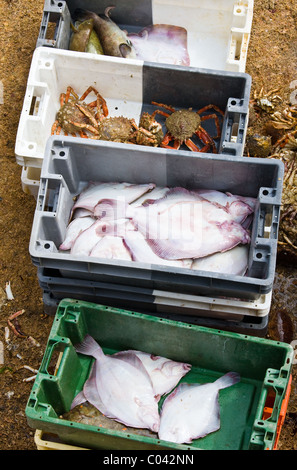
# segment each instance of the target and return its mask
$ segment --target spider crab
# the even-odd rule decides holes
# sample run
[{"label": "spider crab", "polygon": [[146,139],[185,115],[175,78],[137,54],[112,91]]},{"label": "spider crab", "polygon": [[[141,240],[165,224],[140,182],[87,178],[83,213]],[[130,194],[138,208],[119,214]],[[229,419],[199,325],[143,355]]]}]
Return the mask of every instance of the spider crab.
[{"label": "spider crab", "polygon": [[[85,131],[87,131],[96,138],[99,136],[99,123],[102,118],[108,116],[108,108],[104,99],[95,88],[91,86],[79,97],[75,92],[71,86],[67,86],[67,92],[60,95],[60,103],[61,107],[57,113],[55,122],[52,124],[51,134],[60,134],[62,128],[65,135],[71,134],[75,136],[78,131],[81,137],[88,137]],[[94,92],[96,96],[96,100],[91,103],[87,104],[83,101],[91,92]]]},{"label": "spider crab", "polygon": [[[214,113],[203,116],[200,115],[209,109],[213,109],[223,116],[225,115],[217,106],[210,104],[195,112],[191,108],[187,109],[175,110],[172,106],[165,104],[152,101],[152,104],[166,109],[170,113],[159,109],[155,110],[152,114],[153,120],[156,114],[160,114],[166,117],[165,126],[166,124],[167,131],[160,145],[161,147],[168,148],[179,149],[182,144],[185,144],[191,151],[198,152],[207,152],[211,147],[214,154],[217,153],[216,146],[214,140],[220,137],[221,133],[218,115]],[[218,136],[211,137],[206,130],[202,127],[201,123],[209,119],[214,119]],[[201,149],[192,141],[192,137],[196,134],[203,143],[204,145]],[[168,145],[172,140],[173,142],[172,146]]]},{"label": "spider crab", "polygon": [[[61,107],[57,113],[55,121],[52,126],[51,133],[59,135],[62,129],[65,135],[69,133],[75,137],[78,132],[80,137],[89,138],[126,143],[132,143],[141,145],[158,146],[163,138],[162,126],[147,113],[143,113],[138,127],[134,119],[129,119],[123,116],[107,117],[109,113],[106,102],[96,89],[91,86],[84,92],[80,98],[70,85],[65,93],[60,94],[60,103]],[[96,96],[96,101],[86,104],[83,100],[93,91]]]},{"label": "spider crab", "polygon": [[270,90],[266,93],[264,92],[264,88],[263,86],[259,92],[255,91],[254,91],[253,95],[253,99],[251,99],[250,104],[259,110],[262,110],[267,112],[268,113],[272,113],[277,103],[281,100],[280,96],[276,94],[279,90],[279,88]]}]

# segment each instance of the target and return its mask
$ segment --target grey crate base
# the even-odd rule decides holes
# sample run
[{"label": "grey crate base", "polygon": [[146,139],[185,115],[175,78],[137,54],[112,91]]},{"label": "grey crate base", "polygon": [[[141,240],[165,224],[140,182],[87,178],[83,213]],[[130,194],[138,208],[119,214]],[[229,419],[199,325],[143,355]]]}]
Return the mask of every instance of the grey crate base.
[{"label": "grey crate base", "polygon": [[43,291],[60,292],[70,297],[74,295],[82,296],[86,295],[101,299],[104,298],[106,302],[111,301],[120,303],[120,308],[124,302],[127,309],[136,308],[140,308],[149,310],[154,309],[160,313],[170,313],[174,307],[175,314],[223,319],[228,321],[232,320],[237,322],[252,317],[252,322],[254,322],[254,317],[263,317],[269,314],[272,291],[267,295],[263,296],[257,301],[245,301],[228,297],[222,298],[204,295],[200,296],[189,296],[173,292],[139,287],[131,285],[126,285],[104,282],[99,282],[81,279],[76,279],[63,277],[57,269],[38,268],[37,271],[39,284]]},{"label": "grey crate base", "polygon": [[[250,335],[253,336],[264,337],[267,333],[268,327],[269,315],[260,318],[258,317],[244,317],[242,321],[237,322],[218,319],[214,318],[194,317],[189,315],[169,314],[160,313],[153,310],[155,306],[151,304],[150,309],[135,308],[134,300],[125,302],[121,301],[117,301],[113,298],[106,299],[97,297],[92,294],[88,295],[77,294],[71,297],[77,300],[82,300],[113,307],[127,309],[163,318],[216,329]],[[49,315],[55,315],[56,311],[61,300],[68,297],[66,292],[56,292],[44,291],[43,296],[44,312]]]}]

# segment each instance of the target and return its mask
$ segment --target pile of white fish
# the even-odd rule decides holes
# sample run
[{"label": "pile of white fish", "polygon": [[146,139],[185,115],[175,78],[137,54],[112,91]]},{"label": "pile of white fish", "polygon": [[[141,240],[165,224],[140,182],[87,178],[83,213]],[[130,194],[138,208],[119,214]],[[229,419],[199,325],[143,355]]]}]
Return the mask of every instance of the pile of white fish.
[{"label": "pile of white fish", "polygon": [[143,184],[91,182],[81,193],[73,206],[70,219],[63,242],[59,247],[60,250],[70,250],[70,254],[76,256],[85,256],[141,262],[237,275],[244,275],[247,269],[248,259],[248,245],[250,241],[249,228],[252,220],[256,199],[249,197],[243,197],[214,190],[188,190],[179,187],[169,188],[161,188],[152,183]]},{"label": "pile of white fish", "polygon": [[[180,380],[191,370],[192,365],[181,362],[176,362],[166,358],[134,350],[122,351],[112,355],[106,355],[92,336],[87,335],[82,343],[75,348],[78,353],[89,355],[95,358],[89,378],[85,382],[83,389],[73,400],[71,408],[87,401],[94,406],[107,417],[132,427],[149,429],[159,434],[159,438],[177,443],[191,443],[193,439],[197,439],[220,428],[220,424],[218,394],[220,389],[228,387],[238,382],[240,378],[237,373],[230,372],[221,377],[213,383],[203,384],[190,384],[182,383],[175,388]],[[160,415],[158,408],[159,397],[169,393],[163,403]]]}]

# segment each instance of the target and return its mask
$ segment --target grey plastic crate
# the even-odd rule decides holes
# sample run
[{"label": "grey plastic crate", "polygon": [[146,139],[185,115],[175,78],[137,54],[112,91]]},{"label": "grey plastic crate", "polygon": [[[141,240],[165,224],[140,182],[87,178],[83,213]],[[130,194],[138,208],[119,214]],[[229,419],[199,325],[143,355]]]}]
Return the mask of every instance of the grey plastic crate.
[{"label": "grey plastic crate", "polygon": [[266,317],[269,313],[271,304],[272,292],[263,296],[259,299],[255,301],[244,301],[239,299],[188,295],[171,292],[119,284],[68,278],[62,276],[58,269],[38,268],[38,280],[41,288],[45,291],[49,291],[56,297],[73,297],[79,299],[85,300],[85,297],[90,298],[98,303],[104,303],[118,307],[132,309],[153,310],[160,313],[166,313],[215,318],[238,321],[250,318],[252,323],[255,321],[254,317]]},{"label": "grey plastic crate", "polygon": [[[277,160],[243,158],[239,159],[231,156],[195,154],[183,151],[166,150],[136,146],[124,146],[116,143],[57,136],[48,140],[41,176],[40,186],[32,228],[29,249],[33,263],[38,266],[59,269],[63,277],[95,280],[110,283],[122,284],[196,295],[216,296],[220,295],[248,299],[256,299],[272,290],[276,260],[279,217],[282,192],[283,164]],[[257,202],[252,229],[249,256],[248,271],[246,276],[236,276],[160,266],[143,263],[93,258],[87,256],[75,257],[68,253],[59,252],[58,248],[63,240],[73,204],[73,197],[80,193],[84,185],[90,180],[97,181],[127,181],[131,183],[142,183],[153,182],[158,186],[181,186],[189,189],[202,188],[214,189],[257,198]]]}]

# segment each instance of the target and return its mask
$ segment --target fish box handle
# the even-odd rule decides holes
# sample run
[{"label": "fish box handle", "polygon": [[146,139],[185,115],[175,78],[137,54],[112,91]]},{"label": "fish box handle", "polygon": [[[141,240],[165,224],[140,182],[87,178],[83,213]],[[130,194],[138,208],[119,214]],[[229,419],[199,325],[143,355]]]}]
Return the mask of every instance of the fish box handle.
[{"label": "fish box handle", "polygon": [[66,362],[68,357],[70,353],[69,340],[62,337],[58,339],[50,339],[43,358],[40,368],[39,372],[53,376],[57,376],[60,369],[62,369],[63,363]]}]

